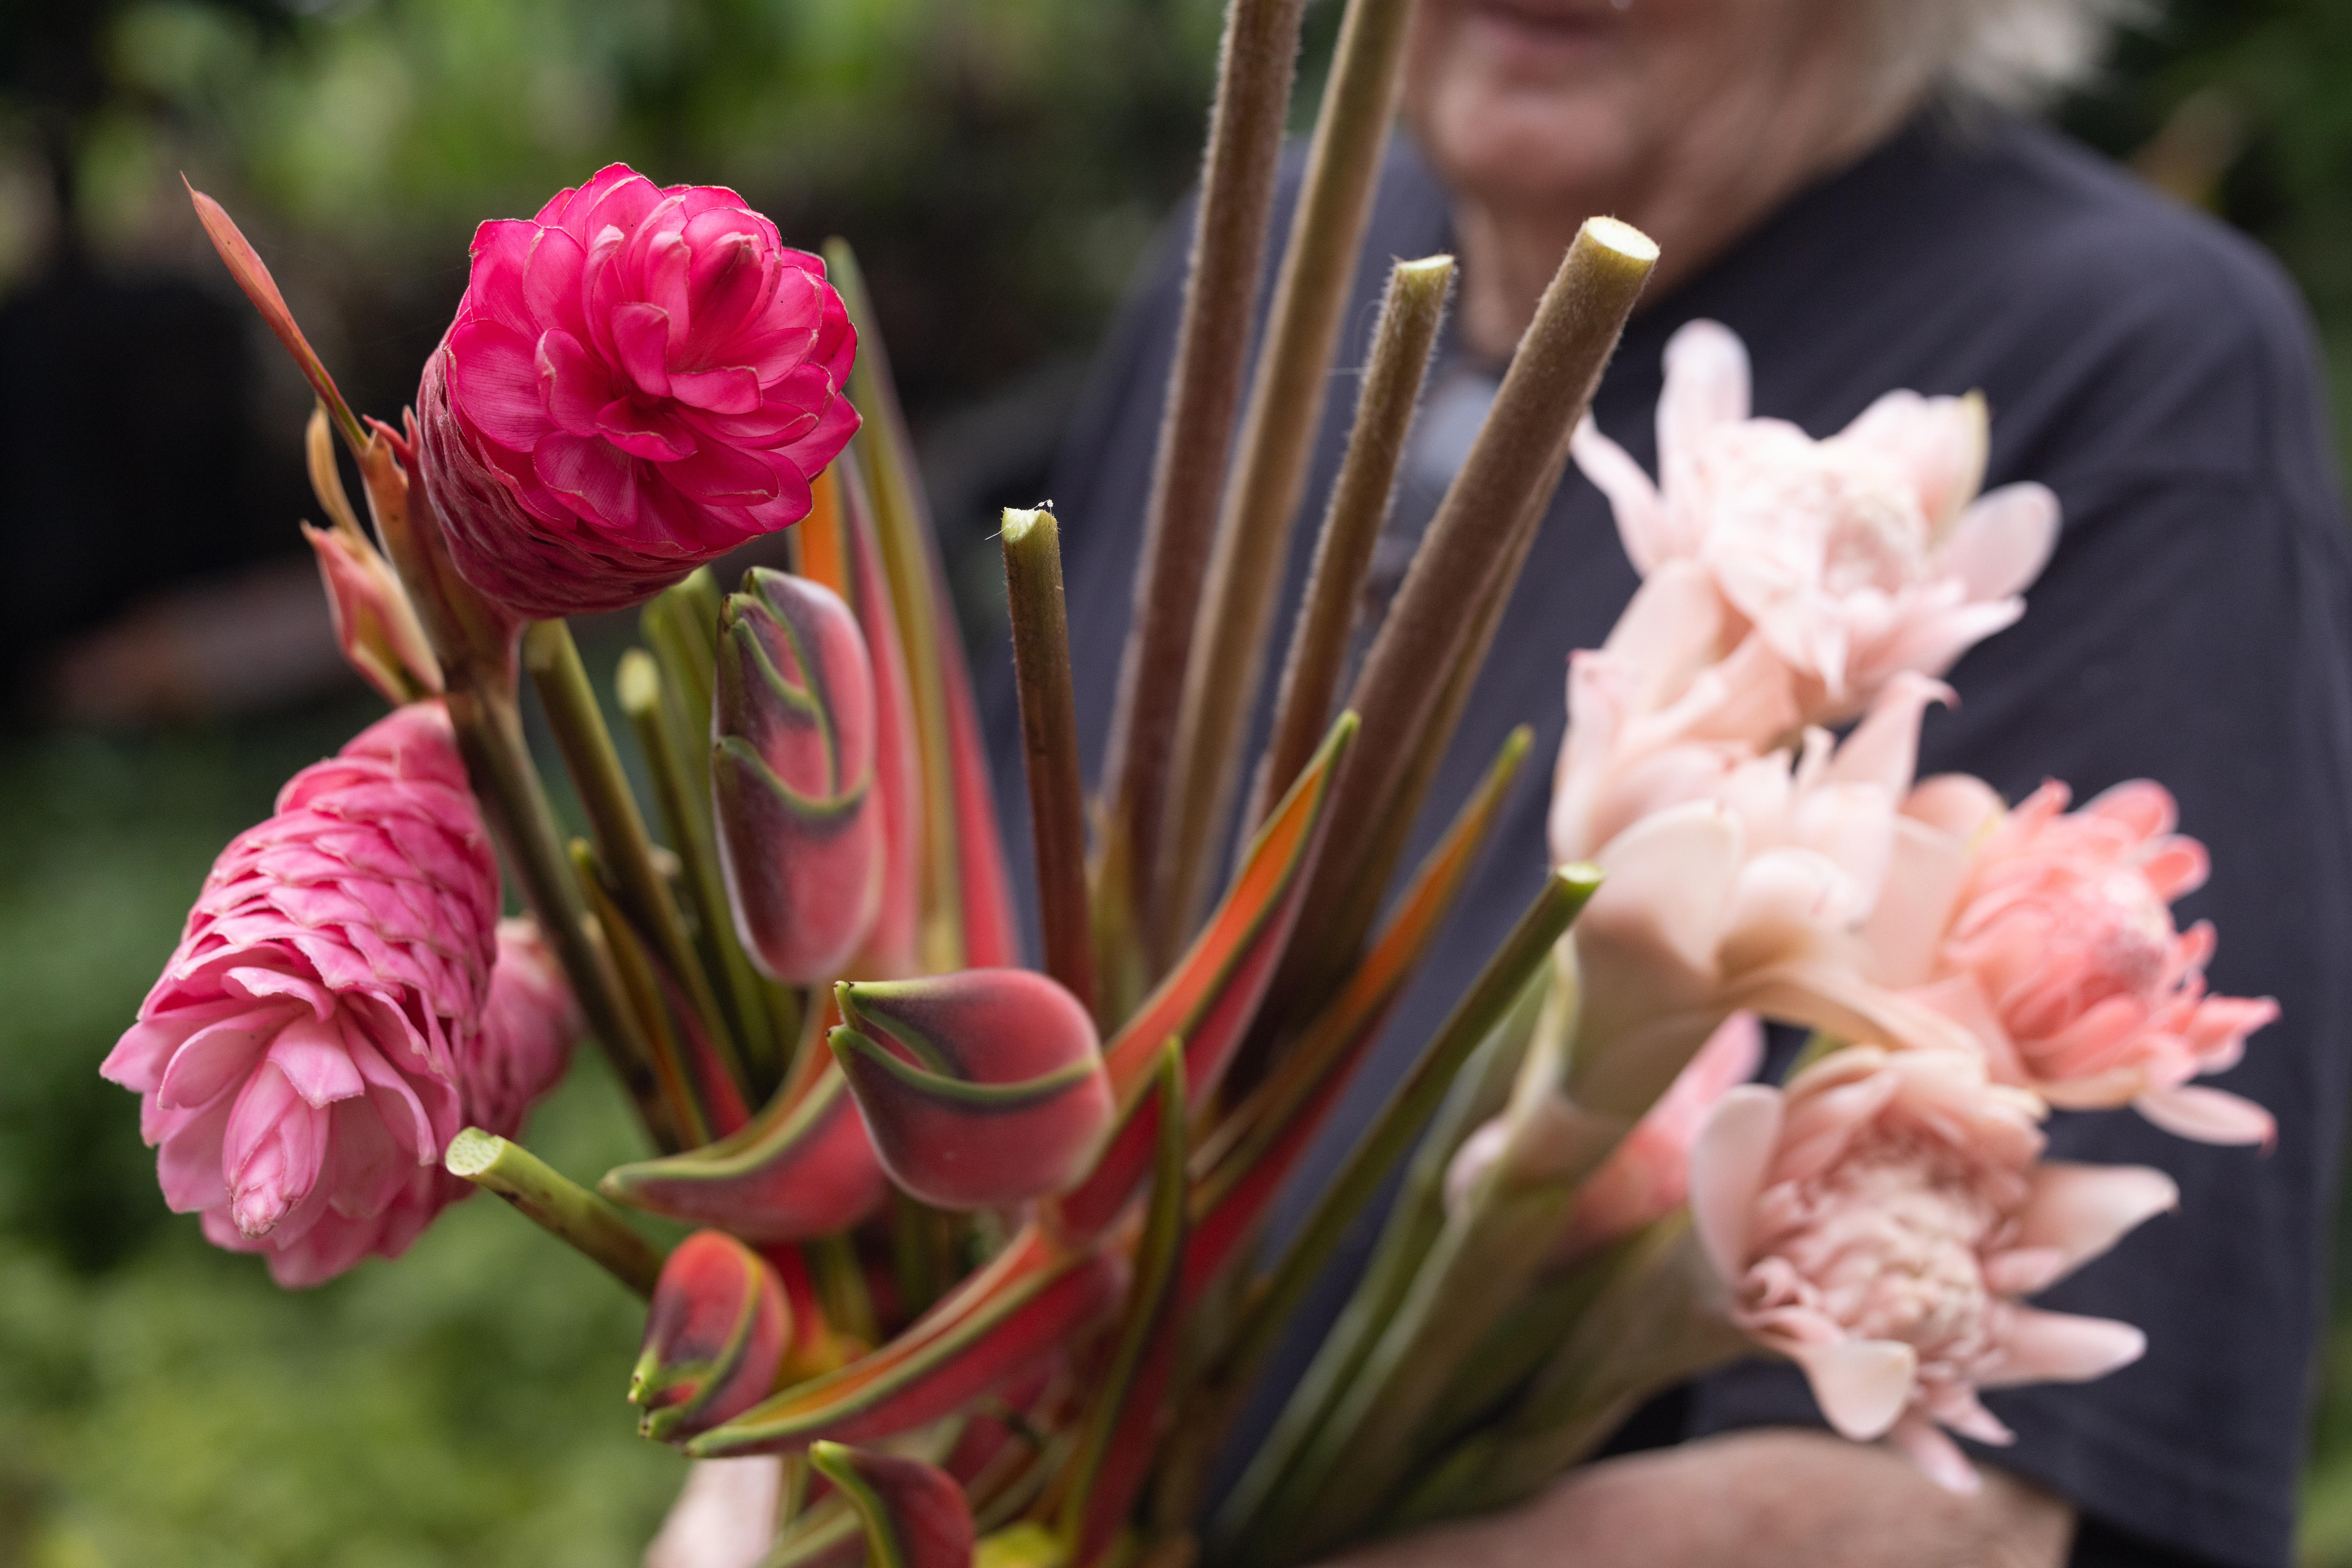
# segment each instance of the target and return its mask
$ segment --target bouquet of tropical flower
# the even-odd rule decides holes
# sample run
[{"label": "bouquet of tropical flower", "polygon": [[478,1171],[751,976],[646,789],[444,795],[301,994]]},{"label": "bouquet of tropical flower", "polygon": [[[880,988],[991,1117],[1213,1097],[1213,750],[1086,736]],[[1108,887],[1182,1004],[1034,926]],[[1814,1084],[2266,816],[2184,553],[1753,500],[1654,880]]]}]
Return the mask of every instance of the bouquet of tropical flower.
[{"label": "bouquet of tropical flower", "polygon": [[[2017,618],[2059,521],[2041,486],[1983,494],[1984,405],[1894,391],[1830,440],[1748,415],[1745,351],[1708,322],[1670,347],[1656,481],[1580,419],[1656,251],[1630,227],[1596,218],[1571,247],[1405,580],[1351,676],[1352,621],[1452,279],[1444,257],[1394,266],[1261,757],[1244,757],[1244,720],[1268,676],[1277,582],[1391,115],[1408,4],[1351,0],[1253,375],[1246,361],[1300,0],[1234,0],[1106,788],[1083,799],[1055,514],[1008,511],[1003,536],[1045,962],[1023,968],[968,674],[877,328],[846,247],[803,254],[726,189],[657,185],[620,165],[476,236],[469,286],[400,426],[352,411],[226,213],[194,197],[215,247],[317,391],[310,467],[328,527],[310,530],[343,649],[394,710],[295,780],[215,864],[159,984],[102,1070],[137,1094],[167,1202],[296,1287],[404,1251],[447,1203],[484,1186],[648,1302],[630,1398],[643,1433],[698,1460],[650,1560],[674,1565],[1296,1563],[1381,1532],[1507,1505],[1591,1454],[1639,1400],[1719,1362],[1761,1351],[1795,1361],[1838,1432],[1895,1445],[1946,1486],[1974,1484],[1946,1429],[1999,1443],[1980,1388],[2100,1375],[2140,1353],[2137,1330],[2022,1304],[2177,1196],[2161,1173],[2042,1161],[2045,1111],[2131,1107],[2184,1137],[2259,1143],[2267,1116],[2191,1079],[2230,1066],[2273,1005],[2203,994],[2210,929],[2176,930],[2168,906],[2205,873],[2159,785],[2126,784],[2074,811],[2055,783],[2012,808],[1972,778],[1914,779],[1919,721],[1959,653]],[[1643,584],[1605,645],[1572,661],[1546,886],[1390,1094],[1300,1227],[1270,1236],[1266,1214],[1432,945],[1528,749],[1517,734],[1422,864],[1402,853],[1547,501],[1572,458],[1608,495]],[[1405,1177],[1369,1270],[1236,1488],[1211,1510],[1209,1467],[1308,1288],[1394,1173]],[[580,1037],[593,1037],[638,1113],[648,1156],[580,1182],[517,1142]],[[654,798],[641,805],[563,617],[632,607],[644,631],[614,682]],[[527,676],[590,829],[564,842],[519,721]],[[794,563],[722,588],[707,563],[789,526]],[[1766,1018],[1813,1031],[1783,1088],[1755,1083]],[[1244,847],[1221,884],[1215,850],[1238,814]],[[344,492],[336,442],[357,465],[370,524]],[[502,921],[501,862],[530,913]]]}]

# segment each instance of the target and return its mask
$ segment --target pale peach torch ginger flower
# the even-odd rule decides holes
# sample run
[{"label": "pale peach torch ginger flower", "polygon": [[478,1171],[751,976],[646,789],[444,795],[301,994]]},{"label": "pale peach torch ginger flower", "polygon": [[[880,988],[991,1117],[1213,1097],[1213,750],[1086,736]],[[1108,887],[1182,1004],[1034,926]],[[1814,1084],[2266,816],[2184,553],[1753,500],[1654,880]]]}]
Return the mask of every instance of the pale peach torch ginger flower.
[{"label": "pale peach torch ginger flower", "polygon": [[2203,972],[2215,949],[2215,931],[2206,921],[2178,931],[2168,906],[2207,879],[2209,858],[2198,840],[2174,833],[2178,809],[2167,790],[2147,780],[2119,784],[2070,813],[2066,786],[2052,782],[2009,812],[1977,781],[1948,778],[1925,782],[1907,808],[1908,904],[1883,911],[1880,973],[1969,1027],[1988,1052],[1995,1078],[2029,1088],[2057,1107],[2084,1110],[2133,1106],[2167,1131],[2210,1143],[2268,1143],[2274,1123],[2258,1104],[2189,1080],[2237,1065],[2249,1035],[2278,1017],[2273,1000],[2208,994]]},{"label": "pale peach torch ginger flower", "polygon": [[208,875],[176,952],[100,1072],[142,1097],[142,1135],[157,1149],[160,1185],[174,1212],[200,1212],[207,1239],[228,1249],[262,1253],[281,1286],[316,1285],[372,1255],[398,1257],[447,1202],[471,1189],[438,1165],[446,1142],[469,1121],[511,1135],[530,1105],[559,1075],[577,1029],[567,994],[524,926],[498,931],[499,872],[445,714],[436,701],[404,706],[286,784],[271,818],[232,840]]},{"label": "pale peach torch ginger flower", "polygon": [[855,333],[818,258],[784,247],[774,226],[724,187],[660,186],[618,163],[551,199],[534,218],[485,222],[475,235],[468,286],[445,339],[427,362],[417,401],[422,474],[459,571],[478,590],[525,618],[615,609],[635,603],[744,542],[799,521],[813,507],[811,482],[857,429],[858,416],[843,394],[856,346]]},{"label": "pale peach torch ginger flower", "polygon": [[1921,710],[1942,689],[1916,679],[1898,683],[1841,745],[1815,729],[1796,754],[1715,755],[1681,783],[1698,795],[1677,801],[1670,791],[1591,853],[1606,877],[1570,934],[1580,994],[1567,1096],[1582,1110],[1614,1116],[1629,1131],[1729,1014],[1742,1009],[1823,1030],[1842,1039],[1967,1049],[1968,1035],[1948,1018],[1866,977],[1866,931],[1895,853],[1898,805],[1911,783]]},{"label": "pale peach torch ginger flower", "polygon": [[1885,1439],[1939,1485],[1966,1493],[1979,1483],[1945,1428],[1997,1446],[2013,1438],[1979,1400],[1979,1392],[2027,1383],[2094,1379],[2139,1358],[2146,1337],[2126,1322],[2036,1310],[2021,1302],[2098,1255],[2143,1220],[2176,1206],[2175,1184],[2156,1170],[2042,1162],[2041,1102],[2026,1090],[1992,1084],[1974,1054],[1853,1047],[1831,1053],[1780,1090],[1752,1085],[1733,1089],[1714,1109],[1692,1152],[1691,1208],[1702,1247],[1729,1289],[1729,1317],[1759,1344],[1800,1364],[1830,1426],[1853,1440]]},{"label": "pale peach torch ginger flower", "polygon": [[2016,484],[1979,496],[1987,454],[1987,415],[1980,398],[1926,397],[1907,390],[1885,394],[1836,436],[1817,442],[1791,423],[1749,416],[1750,367],[1739,338],[1717,322],[1689,322],[1669,341],[1657,421],[1659,482],[1587,419],[1572,447],[1579,467],[1610,499],[1628,557],[1645,577],[1677,561],[1703,566],[1734,613],[1726,651],[1751,626],[1791,671],[1810,721],[1832,722],[1858,713],[1895,672],[1942,673],[1967,648],[2022,614],[2021,592],[2046,563],[2060,521],[2056,499],[2040,484]]}]

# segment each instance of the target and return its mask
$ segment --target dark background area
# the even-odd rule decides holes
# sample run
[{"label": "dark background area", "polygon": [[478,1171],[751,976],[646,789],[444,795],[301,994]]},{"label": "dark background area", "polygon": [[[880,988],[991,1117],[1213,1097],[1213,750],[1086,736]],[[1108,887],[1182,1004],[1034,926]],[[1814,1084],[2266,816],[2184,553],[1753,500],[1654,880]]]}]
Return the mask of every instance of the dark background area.
[{"label": "dark background area", "polygon": [[[975,645],[1001,636],[991,534],[999,505],[1033,501],[1122,283],[1196,163],[1220,16],[1216,0],[0,0],[0,1565],[629,1563],[680,1479],[677,1457],[636,1439],[622,1395],[639,1327],[632,1302],[492,1205],[461,1205],[409,1255],[299,1296],[273,1290],[257,1261],[215,1254],[160,1205],[132,1100],[94,1073],[159,967],[207,864],[295,768],[331,750],[379,710],[336,662],[294,521],[311,513],[298,445],[308,395],[205,249],[178,181],[183,171],[242,221],[354,404],[388,416],[404,404],[463,286],[473,224],[522,214],[615,158],[661,181],[733,184],[801,246],[848,236],[873,288]],[[2107,79],[2058,111],[2077,132],[2269,243],[2312,300],[2339,392],[2352,384],[2352,2],[2175,3],[2123,38]],[[2305,1531],[2312,1563],[2352,1563],[2352,1310],[2329,1353]],[[625,1112],[587,1058],[531,1133],[558,1166],[589,1173],[634,1153]],[[1339,5],[1315,0],[1297,121],[1308,117]]]}]

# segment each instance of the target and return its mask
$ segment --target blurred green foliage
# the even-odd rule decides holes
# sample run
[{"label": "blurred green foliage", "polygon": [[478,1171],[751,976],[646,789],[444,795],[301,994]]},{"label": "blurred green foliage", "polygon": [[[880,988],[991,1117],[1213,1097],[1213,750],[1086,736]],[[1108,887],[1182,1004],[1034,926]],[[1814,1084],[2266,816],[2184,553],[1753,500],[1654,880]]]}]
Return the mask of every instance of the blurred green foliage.
[{"label": "blurred green foliage", "polygon": [[[1217,0],[74,0],[0,6],[0,288],[38,264],[60,194],[88,249],[120,263],[189,265],[196,253],[173,174],[183,168],[246,218],[330,359],[363,406],[397,407],[463,283],[466,235],[482,216],[520,214],[615,157],[664,179],[733,183],[803,245],[840,231],[859,245],[915,412],[949,410],[1093,338],[1156,222],[1193,170],[1217,28]],[[132,1100],[94,1074],[166,953],[206,866],[295,768],[333,749],[373,712],[356,698],[272,721],[148,737],[33,736],[0,745],[0,1568],[123,1565],[620,1564],[633,1562],[681,1473],[674,1455],[635,1440],[622,1393],[639,1324],[626,1297],[487,1199],[457,1207],[398,1266],[373,1263],[315,1292],[278,1293],[255,1260],[215,1254],[158,1202]],[[2063,110],[2073,129],[2221,211],[2277,249],[2313,300],[2343,394],[2352,381],[2352,0],[2174,0],[2161,24],[2126,37],[2109,80]],[[2352,1565],[2352,1314],[2330,1342],[2305,1531],[2311,1563]],[[559,1167],[587,1175],[637,1150],[600,1065],[587,1058],[530,1134]],[[1327,40],[1338,5],[1318,0],[1311,26]]]}]

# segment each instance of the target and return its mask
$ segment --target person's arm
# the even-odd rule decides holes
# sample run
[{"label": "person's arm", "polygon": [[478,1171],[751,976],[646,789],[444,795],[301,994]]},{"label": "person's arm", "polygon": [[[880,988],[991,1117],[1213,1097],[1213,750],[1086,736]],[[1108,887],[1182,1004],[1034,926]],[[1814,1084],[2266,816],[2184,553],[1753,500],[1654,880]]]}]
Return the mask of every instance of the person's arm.
[{"label": "person's arm", "polygon": [[2068,1503],[2022,1479],[1979,1464],[1984,1488],[1973,1498],[1945,1492],[1888,1450],[1805,1429],[1759,1428],[1594,1463],[1574,1471],[1537,1500],[1503,1514],[1433,1528],[1351,1554],[1332,1568],[2057,1568],[2065,1561],[2075,1524]]}]

